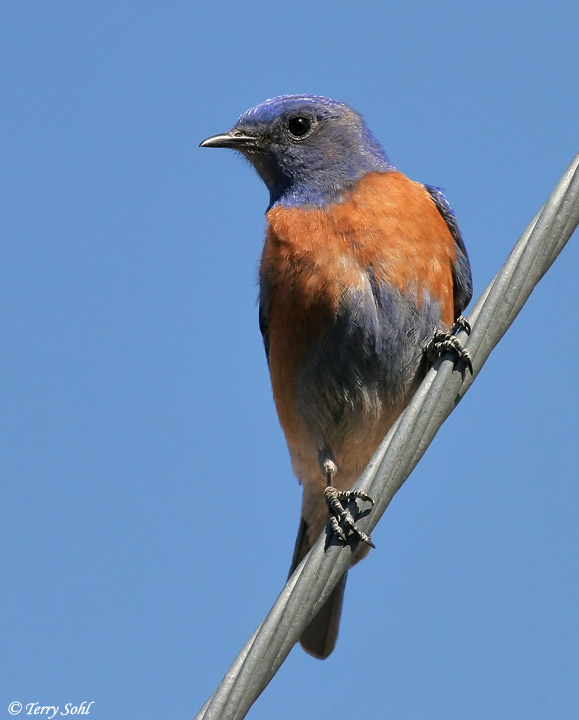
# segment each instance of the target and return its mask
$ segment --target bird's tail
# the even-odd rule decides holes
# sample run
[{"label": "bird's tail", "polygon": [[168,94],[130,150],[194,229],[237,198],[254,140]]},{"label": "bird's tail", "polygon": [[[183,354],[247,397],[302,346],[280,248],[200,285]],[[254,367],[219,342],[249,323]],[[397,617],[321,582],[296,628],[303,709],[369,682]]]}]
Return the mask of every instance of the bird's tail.
[{"label": "bird's tail", "polygon": [[[324,604],[300,637],[300,643],[305,651],[317,658],[324,659],[330,655],[334,648],[337,640],[342,606],[347,574],[347,571],[342,577]],[[306,521],[301,518],[290,571],[290,576],[312,546],[308,533],[308,527]]]}]

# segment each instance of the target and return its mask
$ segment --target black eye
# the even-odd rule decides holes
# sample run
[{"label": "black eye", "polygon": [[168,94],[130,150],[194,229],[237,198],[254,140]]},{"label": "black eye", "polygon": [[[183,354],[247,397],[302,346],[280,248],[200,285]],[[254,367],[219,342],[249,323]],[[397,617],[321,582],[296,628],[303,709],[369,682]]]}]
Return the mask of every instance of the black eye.
[{"label": "black eye", "polygon": [[297,138],[302,138],[310,132],[312,124],[310,119],[304,116],[293,116],[288,121],[288,130],[291,135]]}]

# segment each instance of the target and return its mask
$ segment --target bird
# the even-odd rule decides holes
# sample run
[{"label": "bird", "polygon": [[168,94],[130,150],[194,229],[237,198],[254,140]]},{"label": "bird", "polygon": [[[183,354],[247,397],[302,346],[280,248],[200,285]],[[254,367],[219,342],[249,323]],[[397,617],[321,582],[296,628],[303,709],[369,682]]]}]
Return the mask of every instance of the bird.
[{"label": "bird", "polygon": [[[469,352],[456,338],[457,329],[469,329],[462,315],[472,296],[472,277],[468,255],[452,209],[440,188],[411,180],[396,168],[359,113],[347,104],[323,96],[302,94],[273,97],[243,113],[229,131],[205,139],[200,147],[235,149],[251,163],[269,190],[266,231],[259,272],[259,323],[265,348],[275,405],[288,447],[293,471],[303,487],[300,523],[290,571],[290,576],[328,524],[342,541],[356,540],[350,567],[365,556],[374,543],[356,527],[347,505],[354,497],[373,502],[365,493],[350,491],[387,432],[408,403],[435,357],[451,349],[470,366]],[[336,645],[347,571],[300,637],[301,646],[311,655],[324,660]]]}]

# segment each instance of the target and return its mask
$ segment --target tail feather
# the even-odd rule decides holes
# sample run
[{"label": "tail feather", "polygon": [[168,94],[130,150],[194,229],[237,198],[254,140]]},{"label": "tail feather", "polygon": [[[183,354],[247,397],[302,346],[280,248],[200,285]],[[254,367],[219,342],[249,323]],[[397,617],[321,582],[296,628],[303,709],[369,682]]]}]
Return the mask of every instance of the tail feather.
[{"label": "tail feather", "polygon": [[[324,659],[330,655],[334,648],[337,640],[347,574],[345,573],[324,604],[300,637],[300,643],[305,651],[317,658]],[[305,520],[301,518],[290,571],[290,576],[311,547],[312,543],[308,536],[308,527]]]},{"label": "tail feather", "polygon": [[333,651],[337,641],[341,613],[346,582],[347,574],[346,572],[312,621],[300,636],[300,644],[305,651],[316,658],[323,659],[327,658]]}]

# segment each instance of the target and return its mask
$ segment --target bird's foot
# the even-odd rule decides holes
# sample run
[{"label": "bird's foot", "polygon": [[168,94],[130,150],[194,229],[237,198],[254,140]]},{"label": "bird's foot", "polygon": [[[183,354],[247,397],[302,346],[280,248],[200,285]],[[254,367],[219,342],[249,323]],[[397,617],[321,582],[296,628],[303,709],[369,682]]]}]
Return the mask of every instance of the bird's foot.
[{"label": "bird's foot", "polygon": [[336,464],[329,459],[324,463],[327,485],[324,494],[329,513],[330,524],[333,531],[342,542],[346,543],[350,534],[354,536],[371,547],[376,548],[368,535],[357,528],[352,513],[343,504],[359,499],[374,504],[373,500],[364,491],[356,490],[340,491],[333,486],[333,477],[336,471]]},{"label": "bird's foot", "polygon": [[463,329],[469,336],[471,332],[471,326],[467,319],[461,315],[459,315],[450,329],[448,334],[454,335]]},{"label": "bird's foot", "polygon": [[463,362],[472,374],[473,372],[472,359],[469,351],[456,336],[456,333],[463,330],[469,335],[471,331],[470,323],[462,316],[458,316],[453,325],[448,332],[436,332],[429,344],[426,350],[428,362],[431,365],[440,357],[448,351],[456,355],[457,359]]}]

